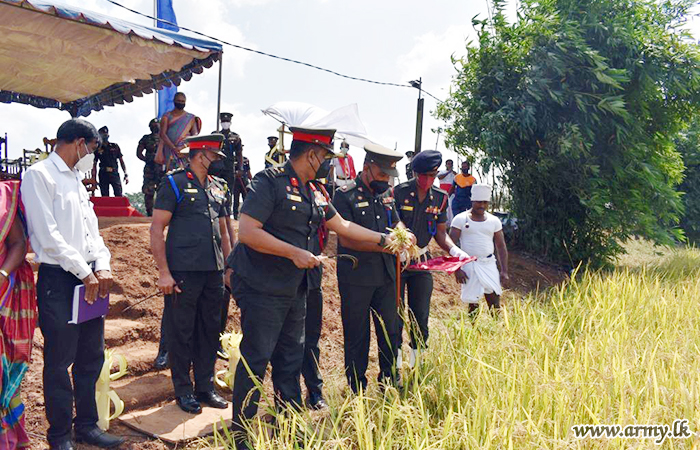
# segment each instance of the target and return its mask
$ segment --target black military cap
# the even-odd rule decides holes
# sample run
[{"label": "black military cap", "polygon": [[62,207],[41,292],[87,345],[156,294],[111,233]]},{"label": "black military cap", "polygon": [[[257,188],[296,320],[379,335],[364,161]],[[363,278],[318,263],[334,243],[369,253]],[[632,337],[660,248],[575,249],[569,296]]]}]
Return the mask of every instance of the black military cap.
[{"label": "black military cap", "polygon": [[105,134],[104,133],[108,134],[109,132],[108,128],[107,126],[103,126],[97,131],[101,134]]},{"label": "black military cap", "polygon": [[399,175],[395,164],[404,157],[398,151],[387,148],[377,144],[369,143],[364,146],[364,148],[367,154],[367,159],[378,166],[382,171],[391,176],[398,177]]},{"label": "black military cap", "polygon": [[410,151],[405,152],[406,157],[411,158],[414,156],[415,153],[416,152],[408,150]]},{"label": "black military cap", "polygon": [[268,135],[267,140],[275,139],[273,140],[277,140],[280,139],[276,136],[269,136]]},{"label": "black military cap", "polygon": [[187,148],[183,149],[180,153],[187,154],[192,150],[208,150],[213,152],[223,158],[227,157],[221,150],[222,145],[225,138],[222,134],[216,133],[215,134],[195,136],[188,137],[186,140]]},{"label": "black military cap", "polygon": [[220,115],[220,121],[223,122],[230,122],[234,114],[226,112],[221,112]]},{"label": "black military cap", "polygon": [[154,124],[159,124],[160,120],[157,118],[152,119],[149,123],[149,127]]},{"label": "black military cap", "polygon": [[333,141],[336,129],[316,129],[308,128],[290,127],[290,131],[292,132],[294,141],[306,142],[316,144],[323,147],[331,153],[336,154],[334,150]]},{"label": "black military cap", "polygon": [[438,170],[442,162],[442,156],[440,152],[435,150],[426,150],[420,152],[414,156],[411,164],[412,170],[416,173],[426,173]]}]

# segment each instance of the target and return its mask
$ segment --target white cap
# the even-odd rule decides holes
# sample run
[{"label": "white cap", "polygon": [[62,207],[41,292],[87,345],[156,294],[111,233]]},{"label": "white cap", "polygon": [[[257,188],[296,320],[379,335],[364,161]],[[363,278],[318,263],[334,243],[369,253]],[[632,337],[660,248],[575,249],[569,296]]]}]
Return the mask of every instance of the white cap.
[{"label": "white cap", "polygon": [[471,202],[478,201],[490,201],[491,197],[492,187],[487,184],[473,184],[471,191]]}]

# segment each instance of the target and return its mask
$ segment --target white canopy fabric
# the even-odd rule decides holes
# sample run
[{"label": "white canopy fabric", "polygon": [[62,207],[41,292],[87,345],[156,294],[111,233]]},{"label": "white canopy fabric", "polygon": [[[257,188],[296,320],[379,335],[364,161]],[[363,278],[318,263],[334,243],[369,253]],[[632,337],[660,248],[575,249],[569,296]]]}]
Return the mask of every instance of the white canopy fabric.
[{"label": "white canopy fabric", "polygon": [[329,112],[319,107],[301,102],[278,102],[262,111],[263,113],[268,115],[288,126],[321,129],[336,129],[336,142],[338,138],[347,140],[348,144],[362,148],[367,143],[374,143],[367,136],[365,128],[359,116],[359,110],[357,104],[351,104]]},{"label": "white canopy fabric", "polygon": [[142,26],[58,3],[39,0],[0,0],[0,102],[18,101],[40,107],[55,107],[68,110],[74,115],[86,115],[105,106],[132,101],[134,96],[139,96],[173,83],[179,85],[181,79],[189,79],[193,73],[199,73],[219,59],[223,47],[215,42],[194,38],[170,31]]}]

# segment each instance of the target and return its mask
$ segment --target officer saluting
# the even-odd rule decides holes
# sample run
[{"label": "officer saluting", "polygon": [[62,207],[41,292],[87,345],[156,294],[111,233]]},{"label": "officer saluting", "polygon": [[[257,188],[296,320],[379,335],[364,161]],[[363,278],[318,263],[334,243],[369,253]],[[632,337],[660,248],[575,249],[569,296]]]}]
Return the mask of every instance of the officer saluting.
[{"label": "officer saluting", "polygon": [[[185,412],[201,413],[200,401],[216,408],[226,408],[227,402],[215,392],[213,383],[214,367],[219,338],[219,322],[223,292],[223,277],[224,259],[230,251],[225,220],[228,188],[224,180],[207,174],[213,162],[225,156],[220,150],[223,138],[220,134],[187,138],[188,149],[182,151],[190,157],[188,167],[169,172],[158,187],[151,231],[151,248],[160,272],[158,286],[165,294],[168,353],[177,403]],[[194,392],[189,374],[191,365],[194,369]],[[169,229],[166,242],[163,235],[166,225]]]},{"label": "officer saluting", "polygon": [[[374,320],[379,352],[379,380],[399,383],[399,376],[395,368],[395,355],[392,349],[398,330],[398,317],[396,305],[396,260],[383,247],[355,241],[339,236],[338,252],[355,256],[359,262],[357,269],[353,270],[350,261],[339,260],[337,266],[338,285],[341,298],[341,314],[344,334],[345,372],[351,389],[355,392],[366,388],[367,382],[365,374],[367,368],[370,337],[370,315]],[[402,227],[389,188],[389,178],[399,176],[395,165],[402,157],[400,153],[375,144],[368,144],[364,147],[366,152],[363,170],[353,182],[336,190],[333,203],[339,214],[364,227],[380,232],[388,228]]]},{"label": "officer saluting", "polygon": [[[423,260],[430,259],[428,245],[434,237],[440,247],[453,256],[469,256],[455,245],[447,233],[447,212],[448,196],[446,192],[433,186],[439,168],[442,162],[441,152],[430,150],[419,152],[414,156],[410,167],[416,177],[396,186],[393,193],[401,220],[414,234]],[[408,366],[413,367],[422,349],[427,348],[429,310],[433,286],[432,274],[427,271],[407,271],[403,272],[401,282],[401,308],[403,312],[404,291],[408,290],[408,304],[410,313],[406,320],[410,320],[411,354]],[[403,320],[399,320],[399,330],[395,347],[399,355],[399,367],[403,325]]]},{"label": "officer saluting", "polygon": [[[300,374],[303,356],[306,300],[311,274],[309,270],[320,265],[323,258],[312,254],[316,245],[311,239],[323,239],[327,229],[334,231],[340,236],[375,247],[391,239],[383,234],[365,229],[343,219],[336,211],[322,185],[314,180],[327,177],[334,156],[333,145],[334,130],[305,129],[289,127],[293,134],[289,160],[282,167],[270,168],[258,173],[250,183],[249,196],[242,208],[239,226],[239,242],[229,260],[232,290],[241,310],[241,325],[243,337],[240,347],[242,358],[247,364],[239,364],[236,370],[233,393],[233,413],[235,437],[238,448],[246,448],[243,422],[255,416],[260,394],[254,383],[262,383],[268,363],[272,365],[273,383],[277,400],[297,407],[301,406]],[[249,369],[254,378],[249,377]]]}]

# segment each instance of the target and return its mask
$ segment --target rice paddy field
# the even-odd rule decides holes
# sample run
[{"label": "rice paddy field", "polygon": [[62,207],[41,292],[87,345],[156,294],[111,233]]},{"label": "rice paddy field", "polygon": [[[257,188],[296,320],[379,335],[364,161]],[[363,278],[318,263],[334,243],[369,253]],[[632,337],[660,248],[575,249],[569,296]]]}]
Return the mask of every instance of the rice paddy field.
[{"label": "rice paddy field", "polygon": [[[524,449],[593,449],[700,448],[700,438],[693,433],[700,430],[700,252],[694,248],[656,249],[643,242],[633,242],[615,270],[603,272],[578,271],[568,282],[524,297],[509,297],[498,315],[483,309],[474,319],[458,308],[432,325],[430,348],[416,369],[403,368],[404,389],[400,392],[390,387],[383,393],[374,386],[361,396],[348,395],[341,367],[329,377],[326,390],[330,408],[322,413],[292,412],[278,416],[275,432],[261,420],[252,425],[254,449]],[[233,448],[226,429],[202,446]],[[626,437],[591,437],[591,433],[622,433]],[[575,428],[579,425],[606,425],[610,428]]]}]

